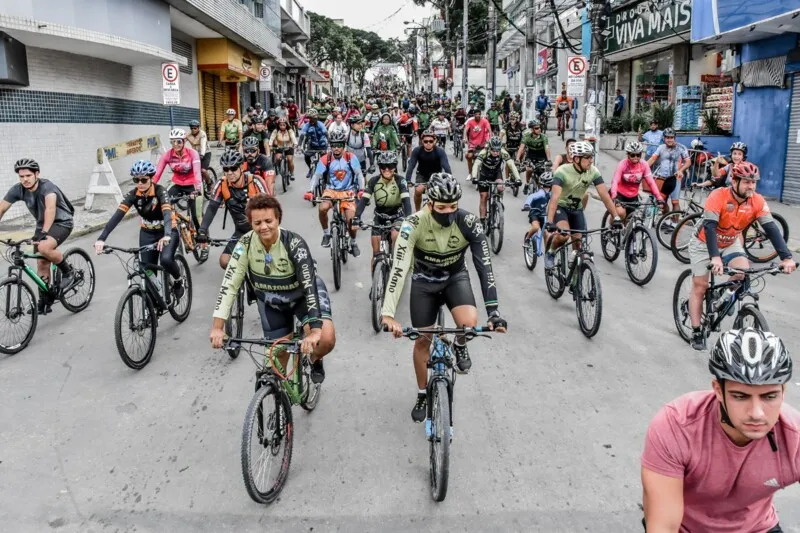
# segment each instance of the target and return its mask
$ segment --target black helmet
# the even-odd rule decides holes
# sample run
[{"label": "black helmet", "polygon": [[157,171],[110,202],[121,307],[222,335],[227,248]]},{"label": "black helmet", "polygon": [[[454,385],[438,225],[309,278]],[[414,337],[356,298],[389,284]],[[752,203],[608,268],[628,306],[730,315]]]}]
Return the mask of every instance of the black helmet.
[{"label": "black helmet", "polygon": [[34,160],[30,158],[22,158],[15,163],[14,168],[15,172],[25,169],[29,170],[33,172],[40,172],[40,168],[38,163]]},{"label": "black helmet", "polygon": [[362,122],[362,117],[358,114],[356,114],[351,116],[347,121],[351,124]]},{"label": "black helmet", "polygon": [[458,201],[462,195],[462,189],[458,180],[448,173],[442,172],[432,174],[428,183],[427,190],[428,198],[432,201],[436,201],[446,203],[450,203]]},{"label": "black helmet", "polygon": [[499,152],[502,148],[502,143],[501,139],[497,136],[492,136],[489,141],[487,145],[490,151],[497,151]]},{"label": "black helmet", "polygon": [[247,136],[242,141],[242,146],[243,150],[246,149],[259,148],[259,139],[254,136]]},{"label": "black helmet", "polygon": [[199,128],[200,126],[200,122],[197,120],[191,120],[189,123],[189,127],[192,128]]},{"label": "black helmet", "polygon": [[241,166],[244,161],[242,154],[237,151],[227,151],[220,157],[220,166],[225,167],[237,167]]},{"label": "black helmet", "polygon": [[397,153],[394,151],[380,151],[376,154],[375,161],[378,166],[391,166],[396,167],[398,160]]},{"label": "black helmet", "polygon": [[786,348],[780,338],[771,333],[748,327],[743,329],[726,331],[720,336],[711,353],[709,360],[709,370],[718,381],[732,381],[749,385],[783,385],[792,378],[792,361]]},{"label": "black helmet", "polygon": [[277,116],[277,111],[276,113],[275,109],[271,108],[268,112],[268,116],[269,118],[273,118]]}]

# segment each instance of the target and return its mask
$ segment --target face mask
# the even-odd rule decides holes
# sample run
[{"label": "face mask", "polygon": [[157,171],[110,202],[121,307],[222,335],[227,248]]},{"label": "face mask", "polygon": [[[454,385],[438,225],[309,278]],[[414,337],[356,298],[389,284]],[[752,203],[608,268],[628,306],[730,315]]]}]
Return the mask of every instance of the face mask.
[{"label": "face mask", "polygon": [[439,224],[444,227],[448,227],[454,223],[456,219],[457,212],[447,213],[442,213],[432,210],[432,215],[435,221]]}]

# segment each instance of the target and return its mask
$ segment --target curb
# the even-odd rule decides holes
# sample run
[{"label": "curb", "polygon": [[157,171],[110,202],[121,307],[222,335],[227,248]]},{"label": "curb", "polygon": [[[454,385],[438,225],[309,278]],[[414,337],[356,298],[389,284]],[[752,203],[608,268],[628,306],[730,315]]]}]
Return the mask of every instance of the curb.
[{"label": "curb", "polygon": [[[105,222],[92,224],[73,231],[66,240],[65,242],[69,242],[99,230],[106,226],[107,220]],[[19,230],[15,231],[0,232],[0,238],[11,238],[15,240],[23,238],[27,238],[32,235],[32,231],[26,230]],[[135,210],[128,213],[123,217],[123,222],[130,219],[137,215]],[[18,235],[20,237],[12,237]]]}]

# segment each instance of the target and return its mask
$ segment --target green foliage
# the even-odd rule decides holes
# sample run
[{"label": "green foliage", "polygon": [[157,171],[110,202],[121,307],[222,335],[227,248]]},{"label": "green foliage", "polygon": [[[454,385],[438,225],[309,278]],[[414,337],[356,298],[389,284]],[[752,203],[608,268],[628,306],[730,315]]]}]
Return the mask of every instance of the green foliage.
[{"label": "green foliage", "polygon": [[630,126],[626,131],[634,131],[632,132],[644,131],[649,128],[649,124],[651,119],[649,113],[645,112],[640,112],[633,115],[628,115],[630,118]]},{"label": "green foliage", "polygon": [[[627,131],[623,124],[623,119],[619,117],[604,117],[602,126],[604,133],[614,134],[618,134]],[[627,123],[630,124],[630,119]]]},{"label": "green foliage", "polygon": [[673,105],[667,105],[655,104],[650,107],[650,112],[652,119],[657,121],[661,129],[674,126],[675,108]]},{"label": "green foliage", "polygon": [[[488,49],[488,40],[486,36],[489,30],[488,7],[488,1],[469,1],[469,28],[468,55],[485,55]],[[448,15],[449,21],[448,28],[443,32],[438,32],[434,34],[440,42],[449,44],[448,48],[449,52],[454,52],[456,44],[462,41],[462,29],[464,0],[452,0],[449,8]],[[421,6],[432,5],[440,9],[440,18],[445,19],[444,3],[451,0],[413,0],[414,4]],[[497,41],[499,41],[507,25],[505,18],[498,12],[497,21]]]},{"label": "green foliage", "polygon": [[721,133],[720,131],[718,115],[716,109],[704,109],[703,112],[703,132],[707,134],[713,135]]}]

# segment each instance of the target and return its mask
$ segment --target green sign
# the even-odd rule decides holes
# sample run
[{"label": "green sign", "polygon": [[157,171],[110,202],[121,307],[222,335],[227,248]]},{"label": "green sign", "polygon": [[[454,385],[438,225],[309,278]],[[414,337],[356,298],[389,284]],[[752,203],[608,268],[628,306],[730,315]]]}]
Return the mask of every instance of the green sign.
[{"label": "green sign", "polygon": [[643,0],[635,4],[629,5],[612,13],[608,26],[611,33],[606,39],[605,54],[609,54],[668,37],[691,30],[691,0],[678,0],[673,3],[661,1]]}]

